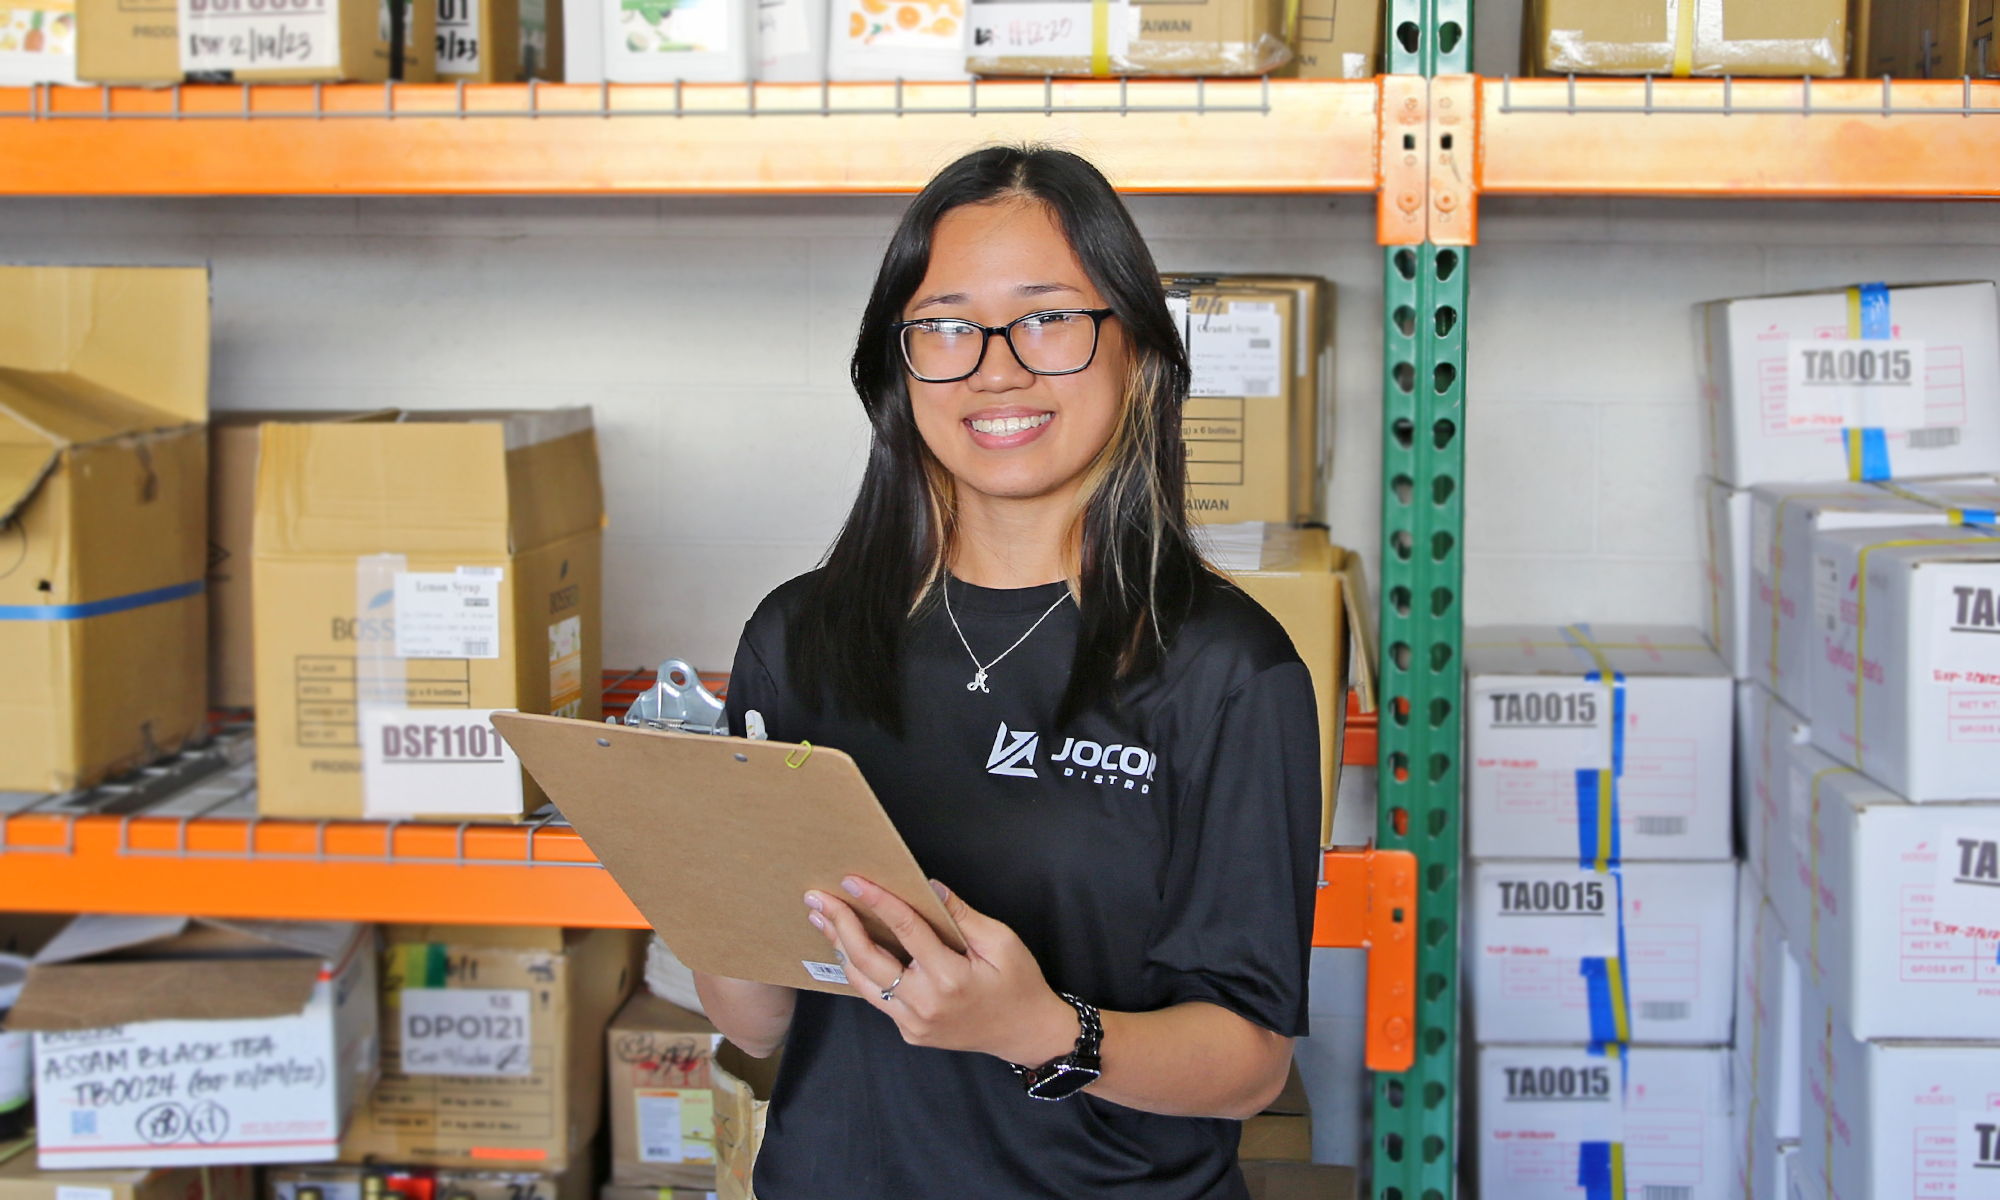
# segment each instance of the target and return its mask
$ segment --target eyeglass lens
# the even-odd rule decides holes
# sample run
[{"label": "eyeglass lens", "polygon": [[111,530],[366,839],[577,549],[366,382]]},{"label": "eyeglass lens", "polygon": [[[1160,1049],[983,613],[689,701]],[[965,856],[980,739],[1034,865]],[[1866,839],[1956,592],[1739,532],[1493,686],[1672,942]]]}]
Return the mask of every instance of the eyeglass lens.
[{"label": "eyeglass lens", "polygon": [[[1024,316],[1007,327],[1008,340],[1018,360],[1028,371],[1045,374],[1062,374],[1080,370],[1093,359],[1098,325],[1089,314],[1054,312]],[[969,321],[937,319],[910,325],[903,330],[904,351],[910,368],[920,379],[949,380],[967,377],[977,370],[988,339],[982,327]]]}]

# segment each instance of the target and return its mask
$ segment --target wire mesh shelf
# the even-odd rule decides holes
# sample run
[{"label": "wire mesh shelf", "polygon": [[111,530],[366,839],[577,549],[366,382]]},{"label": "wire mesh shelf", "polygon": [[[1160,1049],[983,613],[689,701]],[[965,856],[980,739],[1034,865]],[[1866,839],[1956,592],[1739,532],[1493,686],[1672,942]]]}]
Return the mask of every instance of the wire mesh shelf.
[{"label": "wire mesh shelf", "polygon": [[[1886,118],[1925,116],[2000,116],[2000,80],[1895,80],[1886,75],[1879,80],[1823,80],[1816,84],[1814,78],[1739,80],[1727,75],[1712,79],[1678,79],[1589,77],[1584,84],[1593,93],[1641,89],[1641,98],[1635,103],[1610,103],[1593,99],[1579,100],[1579,76],[1570,75],[1558,80],[1532,80],[1527,85],[1537,93],[1560,81],[1564,90],[1563,103],[1521,103],[1514,100],[1515,79],[1501,76],[1498,112],[1504,115],[1527,113],[1574,115],[1715,116],[1872,116]],[[1795,92],[1794,102],[1774,102],[1770,97]],[[1706,99],[1719,87],[1720,101]],[[1737,97],[1746,88],[1751,98],[1748,102]]]}]

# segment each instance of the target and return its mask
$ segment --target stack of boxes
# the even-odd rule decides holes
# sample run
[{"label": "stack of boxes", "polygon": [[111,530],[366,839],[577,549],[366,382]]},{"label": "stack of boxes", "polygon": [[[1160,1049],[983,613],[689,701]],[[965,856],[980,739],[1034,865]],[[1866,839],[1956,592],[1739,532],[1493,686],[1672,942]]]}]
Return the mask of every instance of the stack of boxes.
[{"label": "stack of boxes", "polygon": [[2000,1113],[1987,1077],[2000,1062],[2000,803],[2000,662],[1990,647],[2000,555],[1991,525],[2000,490],[1991,477],[1921,478],[2000,469],[2000,315],[1992,283],[1891,287],[1716,302],[1701,313],[1710,478],[1704,482],[1709,634],[1738,677],[1738,823],[1747,866],[1739,927],[1736,1111],[1743,1194],[1836,1198],[1980,1195]]}]

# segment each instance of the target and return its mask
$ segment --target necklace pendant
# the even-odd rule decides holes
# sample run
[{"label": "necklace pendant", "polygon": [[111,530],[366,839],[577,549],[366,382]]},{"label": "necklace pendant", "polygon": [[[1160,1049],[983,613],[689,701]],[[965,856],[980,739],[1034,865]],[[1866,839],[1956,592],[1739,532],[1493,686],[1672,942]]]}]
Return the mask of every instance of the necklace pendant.
[{"label": "necklace pendant", "polygon": [[987,672],[983,667],[976,671],[975,677],[966,686],[966,690],[971,691],[975,690],[990,694],[990,690],[986,685]]}]

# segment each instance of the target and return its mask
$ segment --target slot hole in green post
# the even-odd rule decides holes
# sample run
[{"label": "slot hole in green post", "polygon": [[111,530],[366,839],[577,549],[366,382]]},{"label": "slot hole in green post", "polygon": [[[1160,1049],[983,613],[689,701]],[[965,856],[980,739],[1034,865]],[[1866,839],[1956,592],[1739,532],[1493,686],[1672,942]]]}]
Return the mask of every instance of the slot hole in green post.
[{"label": "slot hole in green post", "polygon": [[1433,504],[1441,507],[1448,503],[1455,492],[1455,481],[1447,474],[1434,477],[1432,484]]},{"label": "slot hole in green post", "polygon": [[1438,46],[1440,54],[1449,54],[1454,51],[1462,37],[1462,28],[1457,22],[1446,22],[1438,28]]},{"label": "slot hole in green post", "polygon": [[1392,315],[1393,322],[1403,337],[1408,338],[1414,337],[1416,326],[1416,314],[1414,309],[1406,304],[1396,308]]},{"label": "slot hole in green post", "polygon": [[1456,379],[1456,367],[1449,363],[1440,363],[1434,369],[1434,389],[1437,395],[1444,395],[1449,391]]},{"label": "slot hole in green post", "polygon": [[1431,699],[1429,706],[1429,716],[1431,728],[1436,729],[1442,727],[1451,714],[1452,708],[1451,702],[1447,699],[1440,697]]},{"label": "slot hole in green post", "polygon": [[1391,603],[1398,616],[1406,618],[1410,615],[1412,594],[1410,589],[1404,586],[1399,585],[1392,588],[1390,594]]},{"label": "slot hole in green post", "polygon": [[1408,530],[1396,530],[1391,536],[1390,540],[1392,548],[1399,560],[1407,562],[1411,559],[1413,548],[1413,539]]},{"label": "slot hole in green post", "polygon": [[1391,486],[1398,503],[1405,505],[1410,503],[1414,489],[1414,482],[1408,475],[1396,475],[1392,481]]},{"label": "slot hole in green post", "polygon": [[[1399,671],[1408,671],[1411,658],[1411,649],[1408,644],[1400,641],[1390,645],[1390,654],[1391,660]],[[1397,700],[1406,700],[1402,696]]]},{"label": "slot hole in green post", "polygon": [[1409,449],[1413,446],[1414,436],[1414,423],[1408,418],[1397,418],[1391,425],[1392,435],[1400,448]]},{"label": "slot hole in green post", "polygon": [[1420,30],[1416,22],[1402,22],[1397,28],[1396,33],[1398,42],[1406,53],[1413,54],[1417,53],[1420,45]]},{"label": "slot hole in green post", "polygon": [[1436,257],[1435,270],[1436,279],[1441,282],[1449,280],[1455,272],[1459,263],[1459,254],[1454,250],[1447,249],[1439,251]]},{"label": "slot hole in green post", "polygon": [[1455,327],[1457,320],[1457,314],[1455,309],[1449,306],[1441,306],[1435,310],[1434,317],[1435,334],[1439,338],[1444,338],[1450,335]]},{"label": "slot hole in green post", "polygon": [[1449,821],[1449,813],[1444,808],[1436,808],[1431,810],[1427,816],[1426,822],[1430,837],[1440,836],[1445,830]]},{"label": "slot hole in green post", "polygon": [[1432,754],[1429,759],[1429,772],[1430,782],[1436,783],[1443,779],[1451,767],[1451,760],[1449,756],[1441,752]]},{"label": "slot hole in green post", "polygon": [[1387,1101],[1391,1107],[1400,1108],[1404,1101],[1404,1087],[1401,1080],[1390,1076],[1386,1081],[1386,1095]]},{"label": "slot hole in green post", "polygon": [[1432,535],[1432,552],[1433,560],[1437,562],[1443,562],[1449,555],[1455,544],[1455,540],[1449,531],[1439,530]]},{"label": "slot hole in green post", "polygon": [[1433,589],[1431,596],[1431,611],[1433,616],[1443,616],[1451,609],[1454,599],[1451,589],[1441,586]]},{"label": "slot hole in green post", "polygon": [[1424,1104],[1427,1109],[1435,1109],[1444,1101],[1445,1089],[1442,1083],[1431,1081],[1424,1084]]},{"label": "slot hole in green post", "polygon": [[1412,392],[1414,387],[1415,371],[1412,364],[1405,362],[1398,362],[1391,372],[1394,381],[1401,392],[1408,394]]},{"label": "slot hole in green post", "polygon": [[1392,260],[1399,275],[1406,281],[1413,281],[1417,273],[1417,260],[1415,252],[1406,248],[1396,252]]},{"label": "slot hole in green post", "polygon": [[1404,1141],[1400,1134],[1390,1132],[1385,1136],[1384,1145],[1385,1153],[1390,1161],[1398,1162],[1402,1160]]},{"label": "slot hole in green post", "polygon": [[1455,437],[1457,431],[1455,423],[1448,418],[1444,418],[1435,422],[1433,426],[1433,440],[1435,448],[1443,450],[1449,447]]},{"label": "slot hole in green post", "polygon": [[1405,697],[1396,697],[1389,706],[1393,722],[1400,727],[1407,727],[1409,716],[1409,700]]},{"label": "slot hole in green post", "polygon": [[1432,644],[1430,656],[1432,672],[1442,672],[1450,663],[1453,657],[1453,651],[1449,644],[1440,642]]}]

